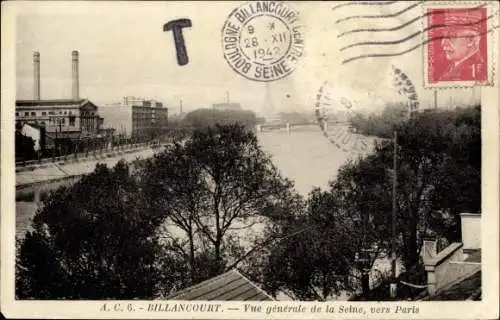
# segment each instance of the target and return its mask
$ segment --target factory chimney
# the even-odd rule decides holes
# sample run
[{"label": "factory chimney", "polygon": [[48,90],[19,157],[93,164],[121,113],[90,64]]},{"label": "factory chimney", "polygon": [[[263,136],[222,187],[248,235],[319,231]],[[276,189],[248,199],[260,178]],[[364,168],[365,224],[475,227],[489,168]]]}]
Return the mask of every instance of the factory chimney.
[{"label": "factory chimney", "polygon": [[74,50],[76,51],[72,51],[72,97],[75,101],[79,99],[79,59],[78,55],[79,55],[78,51]]},{"label": "factory chimney", "polygon": [[34,100],[40,100],[40,56],[39,52],[35,51],[33,54],[33,62],[34,68],[33,79],[34,81],[33,86],[33,96]]}]

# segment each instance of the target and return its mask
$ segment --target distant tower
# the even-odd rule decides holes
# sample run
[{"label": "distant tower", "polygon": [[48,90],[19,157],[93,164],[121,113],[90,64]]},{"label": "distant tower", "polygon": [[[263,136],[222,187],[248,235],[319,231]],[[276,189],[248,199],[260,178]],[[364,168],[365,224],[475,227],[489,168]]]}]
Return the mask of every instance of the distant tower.
[{"label": "distant tower", "polygon": [[78,100],[79,98],[79,55],[78,51],[74,50],[73,52],[72,50],[72,96],[73,100]]},{"label": "distant tower", "polygon": [[34,52],[33,57],[34,70],[33,77],[34,81],[33,96],[34,100],[40,100],[40,53],[38,52]]},{"label": "distant tower", "polygon": [[262,109],[262,114],[265,116],[273,116],[275,112],[274,103],[273,105],[271,93],[270,84],[271,83],[267,82],[265,84],[265,98],[264,103]]}]

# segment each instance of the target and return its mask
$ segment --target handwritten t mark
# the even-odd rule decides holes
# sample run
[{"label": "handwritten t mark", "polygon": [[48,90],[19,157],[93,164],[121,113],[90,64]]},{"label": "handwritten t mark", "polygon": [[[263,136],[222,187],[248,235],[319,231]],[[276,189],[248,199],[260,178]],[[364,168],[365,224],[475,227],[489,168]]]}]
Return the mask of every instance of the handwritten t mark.
[{"label": "handwritten t mark", "polygon": [[172,30],[174,38],[175,47],[176,47],[177,60],[178,64],[182,66],[187,64],[189,60],[187,54],[187,50],[186,50],[184,38],[182,33],[182,29],[186,27],[192,27],[191,19],[178,19],[170,21],[163,26],[163,32]]}]

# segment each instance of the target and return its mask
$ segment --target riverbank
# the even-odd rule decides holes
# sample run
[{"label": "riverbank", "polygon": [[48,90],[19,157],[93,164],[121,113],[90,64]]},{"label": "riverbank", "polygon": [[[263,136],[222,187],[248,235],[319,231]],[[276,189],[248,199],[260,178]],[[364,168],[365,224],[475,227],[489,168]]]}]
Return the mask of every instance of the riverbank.
[{"label": "riverbank", "polygon": [[164,148],[155,148],[145,147],[138,149],[133,149],[93,156],[65,162],[53,162],[41,164],[37,167],[22,171],[16,172],[16,238],[22,239],[26,231],[30,230],[31,222],[36,211],[48,193],[62,185],[70,185],[79,179],[83,175],[91,173],[95,168],[98,163],[105,164],[109,167],[112,167],[122,159],[128,162],[132,162],[138,158],[148,158]]},{"label": "riverbank", "polygon": [[98,163],[103,163],[109,166],[113,166],[122,159],[128,162],[134,161],[138,158],[147,158],[152,156],[158,151],[162,150],[163,148],[140,147],[135,149],[121,150],[101,154],[91,155],[84,158],[75,158],[64,161],[49,162],[20,168],[16,168],[16,189],[22,188],[28,186],[53,180],[59,180],[75,176],[79,176],[91,173],[95,168]]}]

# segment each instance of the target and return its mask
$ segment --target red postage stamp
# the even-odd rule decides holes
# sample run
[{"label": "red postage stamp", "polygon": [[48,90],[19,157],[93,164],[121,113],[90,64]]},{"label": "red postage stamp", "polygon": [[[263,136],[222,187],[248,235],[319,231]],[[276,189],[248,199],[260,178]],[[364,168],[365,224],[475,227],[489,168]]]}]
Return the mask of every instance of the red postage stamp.
[{"label": "red postage stamp", "polygon": [[426,57],[426,74],[425,78],[427,86],[474,85],[488,84],[489,75],[488,46],[492,45],[488,41],[487,7],[459,8],[455,7],[449,8],[427,8],[427,26],[424,30],[427,34],[426,46],[424,50]]}]

